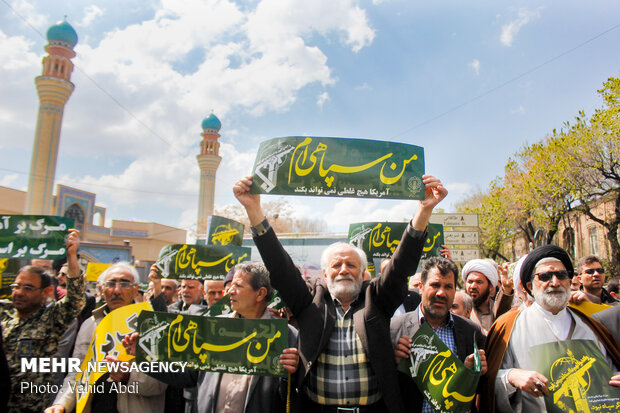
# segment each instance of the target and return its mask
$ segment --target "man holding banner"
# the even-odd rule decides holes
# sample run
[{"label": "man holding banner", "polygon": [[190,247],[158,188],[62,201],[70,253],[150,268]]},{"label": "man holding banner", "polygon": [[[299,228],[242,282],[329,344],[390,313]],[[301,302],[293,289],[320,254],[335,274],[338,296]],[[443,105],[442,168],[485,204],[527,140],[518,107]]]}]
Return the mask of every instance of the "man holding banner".
[{"label": "man holding banner", "polygon": [[[109,378],[105,375],[100,380],[103,385],[104,391],[90,395],[84,410],[88,412],[107,411],[116,411],[120,413],[163,412],[166,385],[140,372],[117,372],[109,372]],[[121,262],[108,267],[100,276],[98,280],[103,298],[106,304],[93,311],[93,315],[82,324],[77,336],[73,356],[83,361],[88,353],[89,347],[99,324],[108,313],[134,303],[133,299],[138,287],[139,277],[136,269],[127,263]],[[71,412],[76,406],[76,372],[71,372],[66,377],[62,388],[57,395],[53,405],[44,411],[48,413]],[[113,382],[133,385],[137,392],[117,392],[111,389]],[[105,360],[111,363],[119,363],[118,359],[114,356],[108,356]],[[112,352],[114,345],[107,352]]]},{"label": "man holding banner", "polygon": [[[473,370],[474,364],[475,348],[483,348],[485,338],[477,324],[465,318],[449,312],[455,297],[458,269],[453,262],[444,258],[432,257],[425,263],[421,276],[420,291],[422,298],[421,305],[415,310],[393,318],[390,327],[397,362],[411,357],[415,363],[420,363],[441,352],[428,346],[428,342],[418,347],[412,346],[422,325],[426,324],[430,326],[429,337],[436,335],[447,347],[451,353],[444,363],[445,368],[452,365],[456,357],[464,363],[464,367]],[[433,363],[426,369],[418,369],[412,380],[412,374],[399,373],[399,380],[405,400],[406,409],[410,412],[419,411],[432,413],[434,410],[428,400],[433,401],[440,406],[453,405],[452,411],[459,411],[467,410],[473,404],[476,392],[476,383],[458,382],[458,368],[442,370],[440,374],[455,377],[450,380],[453,389],[459,389],[459,398],[442,397],[444,382],[434,387],[427,377],[427,371],[432,369]],[[481,367],[480,374],[484,374],[486,370],[486,358],[483,350],[479,350]],[[470,385],[470,394],[466,394],[466,385]],[[464,406],[459,410],[453,404]],[[465,378],[471,378],[466,373]],[[427,394],[427,401],[423,395]]]},{"label": "man holding banner", "polygon": [[479,411],[543,411],[618,412],[617,402],[620,398],[620,346],[601,324],[575,309],[568,307],[573,266],[569,256],[563,249],[554,245],[544,245],[530,252],[520,268],[521,284],[529,295],[533,296],[535,301],[532,305],[518,311],[510,311],[498,319],[492,327],[487,338],[486,349],[489,356],[489,370],[480,388]]},{"label": "man holding banner", "polygon": [[422,178],[425,194],[400,243],[383,275],[370,281],[362,282],[367,260],[364,251],[349,244],[341,243],[332,244],[322,254],[321,265],[324,277],[314,280],[310,289],[279,241],[261,209],[260,195],[250,193],[252,177],[244,177],[234,185],[233,192],[248,214],[256,245],[270,274],[273,286],[277,289],[297,320],[300,336],[300,355],[302,361],[296,382],[302,399],[301,406],[303,412],[336,412],[342,410],[361,413],[380,412],[405,412],[398,387],[395,363],[392,355],[389,331],[390,318],[405,297],[407,290],[407,277],[415,272],[425,241],[425,232],[432,210],[448,194],[439,179],[425,174]]},{"label": "man holding banner", "polygon": [[[169,384],[184,387],[197,387],[197,401],[196,412],[201,413],[232,412],[241,413],[285,412],[285,406],[287,381],[275,376],[270,376],[228,373],[224,371],[188,370],[182,373],[147,373],[150,375]],[[267,307],[274,293],[270,283],[268,272],[262,263],[254,262],[243,262],[235,266],[233,280],[229,291],[233,313],[221,317],[248,319],[272,319]],[[297,332],[294,327],[288,326],[288,348],[284,349],[280,357],[280,363],[288,373],[295,373],[298,363]],[[124,344],[130,354],[136,354],[136,344],[140,339],[137,333],[124,339]],[[203,321],[208,322],[206,316]]]},{"label": "man holding banner", "polygon": [[77,258],[77,251],[79,247],[79,231],[70,229],[66,244],[66,253],[68,265],[67,282],[67,296],[46,308],[45,297],[53,288],[50,278],[42,267],[28,266],[21,268],[13,284],[11,284],[12,294],[12,301],[0,300],[0,319],[12,386],[11,396],[8,407],[9,412],[41,411],[51,401],[50,396],[24,391],[20,388],[22,383],[28,383],[32,386],[43,385],[53,381],[53,373],[38,373],[31,370],[22,371],[21,364],[23,359],[54,357],[57,350],[58,341],[73,320],[83,308],[85,300],[83,278],[80,274],[80,270]]}]

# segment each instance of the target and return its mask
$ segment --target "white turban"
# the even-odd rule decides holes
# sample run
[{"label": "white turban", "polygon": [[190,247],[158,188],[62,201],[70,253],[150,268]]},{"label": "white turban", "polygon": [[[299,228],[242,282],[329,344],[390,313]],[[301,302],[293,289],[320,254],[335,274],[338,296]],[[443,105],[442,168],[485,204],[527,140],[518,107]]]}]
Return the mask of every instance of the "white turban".
[{"label": "white turban", "polygon": [[483,259],[475,259],[467,262],[464,266],[462,270],[462,279],[464,283],[466,283],[467,277],[471,272],[478,272],[483,274],[494,287],[497,287],[498,283],[499,277],[497,269],[489,260]]},{"label": "white turban", "polygon": [[521,287],[521,273],[520,275],[522,265],[525,260],[527,256],[527,254],[523,256],[522,256],[516,263],[513,274],[512,273],[513,282],[513,286],[515,290],[519,291],[524,292],[522,288]]}]

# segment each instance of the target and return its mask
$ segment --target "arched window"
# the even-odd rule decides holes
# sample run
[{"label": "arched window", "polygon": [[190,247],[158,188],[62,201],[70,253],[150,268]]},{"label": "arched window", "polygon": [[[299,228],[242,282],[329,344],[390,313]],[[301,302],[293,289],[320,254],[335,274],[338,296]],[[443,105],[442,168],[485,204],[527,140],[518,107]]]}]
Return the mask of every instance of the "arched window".
[{"label": "arched window", "polygon": [[77,203],[73,203],[65,210],[64,215],[66,217],[73,218],[75,221],[75,228],[83,228],[85,221],[85,215],[84,211],[81,206]]},{"label": "arched window", "polygon": [[573,229],[569,227],[570,228],[566,228],[563,232],[563,248],[568,252],[570,256],[574,259],[576,255],[575,246],[575,233]]}]

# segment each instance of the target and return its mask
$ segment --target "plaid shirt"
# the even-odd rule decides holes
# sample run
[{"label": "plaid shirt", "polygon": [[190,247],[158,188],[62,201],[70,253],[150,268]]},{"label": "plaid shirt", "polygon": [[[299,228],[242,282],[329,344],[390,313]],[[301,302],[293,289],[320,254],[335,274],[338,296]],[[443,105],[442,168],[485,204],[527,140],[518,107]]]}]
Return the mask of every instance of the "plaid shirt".
[{"label": "plaid shirt", "polygon": [[353,321],[354,308],[360,305],[356,300],[345,313],[338,300],[334,300],[337,316],[336,324],[327,347],[325,351],[319,355],[313,369],[308,372],[307,384],[305,391],[308,397],[317,404],[326,405],[349,406],[360,406],[374,404],[382,398],[378,385],[378,381],[368,360],[361,341],[355,331]]},{"label": "plaid shirt", "polygon": [[[452,315],[449,311],[449,318],[447,323],[440,326],[437,329],[433,328],[433,330],[441,340],[450,350],[453,354],[457,354],[456,344],[454,338],[454,320]],[[422,413],[433,413],[435,412],[434,408],[430,405],[426,399],[425,399],[423,404]],[[425,321],[422,311],[420,311],[420,325],[422,325]]]}]

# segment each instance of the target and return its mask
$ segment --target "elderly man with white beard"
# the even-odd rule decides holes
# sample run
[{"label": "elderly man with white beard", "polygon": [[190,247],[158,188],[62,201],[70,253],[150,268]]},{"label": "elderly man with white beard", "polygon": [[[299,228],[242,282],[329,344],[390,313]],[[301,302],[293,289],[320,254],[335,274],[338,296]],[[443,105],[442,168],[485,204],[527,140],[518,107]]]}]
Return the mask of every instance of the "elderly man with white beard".
[{"label": "elderly man with white beard", "polygon": [[439,179],[425,174],[423,181],[425,188],[425,199],[421,201],[394,254],[381,276],[369,281],[362,281],[367,260],[364,252],[350,244],[338,243],[327,248],[322,255],[321,264],[324,277],[313,281],[309,290],[306,282],[277,238],[262,210],[259,195],[250,193],[252,177],[241,178],[233,188],[234,195],[245,208],[252,226],[253,239],[270,274],[271,281],[295,316],[299,330],[301,362],[295,382],[300,395],[301,413],[327,413],[346,412],[369,413],[399,413],[405,411],[398,384],[389,331],[391,317],[407,293],[407,277],[415,272],[424,244],[427,225],[433,208],[448,194]]},{"label": "elderly man with white beard", "polygon": [[[562,248],[552,245],[546,245],[537,248],[530,252],[521,267],[521,284],[528,294],[532,295],[535,301],[531,306],[510,312],[499,318],[492,327],[487,337],[486,349],[488,369],[479,389],[478,411],[491,412],[495,410],[501,412],[521,411],[526,412],[546,412],[543,396],[549,394],[550,378],[535,369],[531,348],[545,344],[573,340],[586,340],[592,342],[606,358],[612,370],[616,372],[620,369],[620,348],[608,331],[599,323],[576,310],[567,306],[570,295],[570,286],[573,267],[568,255]],[[620,388],[620,374],[615,373],[608,383]]]}]

